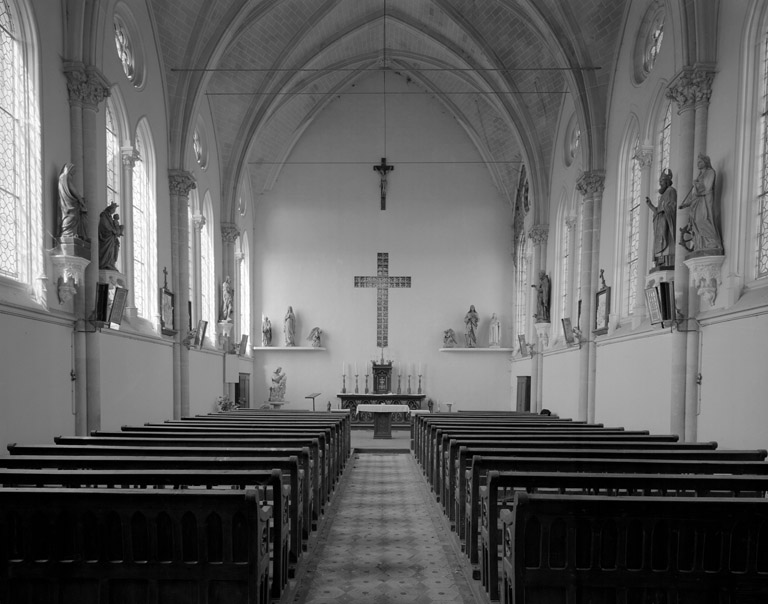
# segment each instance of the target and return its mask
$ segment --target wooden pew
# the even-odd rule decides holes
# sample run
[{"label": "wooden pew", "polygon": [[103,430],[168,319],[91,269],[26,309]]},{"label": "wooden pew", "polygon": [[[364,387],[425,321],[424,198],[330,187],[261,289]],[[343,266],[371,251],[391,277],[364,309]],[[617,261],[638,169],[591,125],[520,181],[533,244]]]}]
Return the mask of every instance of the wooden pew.
[{"label": "wooden pew", "polygon": [[193,470],[156,470],[121,469],[126,465],[120,462],[115,468],[103,469],[16,468],[12,469],[0,467],[0,487],[58,487],[75,488],[88,487],[133,489],[160,488],[190,489],[199,488],[256,489],[260,501],[266,502],[272,510],[271,544],[272,552],[271,592],[278,598],[288,582],[290,564],[297,560],[289,561],[291,527],[289,510],[291,489],[289,482],[278,469],[266,470],[204,470],[197,468]]},{"label": "wooden pew", "polygon": [[235,438],[215,433],[177,433],[169,435],[162,432],[154,432],[149,435],[142,432],[129,432],[124,436],[114,437],[100,432],[90,437],[55,437],[54,441],[59,445],[76,446],[123,447],[122,452],[128,453],[128,448],[137,447],[204,448],[212,447],[261,449],[271,451],[271,455],[279,455],[283,452],[288,455],[298,455],[303,462],[302,466],[308,478],[304,493],[305,505],[312,504],[312,513],[307,517],[314,525],[317,521],[329,496],[329,490],[319,443],[313,438],[275,436],[269,437],[247,434],[242,437]]},{"label": "wooden pew", "polygon": [[[630,451],[623,455],[618,450],[601,452],[611,454],[606,457],[584,457],[584,451],[570,451],[557,456],[558,451],[549,454],[554,456],[525,457],[521,456],[498,457],[474,456],[471,469],[467,474],[465,522],[465,544],[466,552],[472,564],[479,564],[479,487],[489,471],[523,471],[631,473],[674,474],[745,474],[764,475],[768,474],[768,463],[761,461],[721,461],[716,458],[695,460],[687,459],[683,460],[664,458],[663,452],[659,452],[659,457],[648,456],[644,459],[635,457],[638,452]],[[712,456],[719,451],[711,451]]]},{"label": "wooden pew", "polygon": [[[305,517],[306,507],[304,498],[306,475],[300,465],[300,459],[297,455],[284,456],[279,453],[270,455],[257,450],[231,450],[237,453],[244,451],[252,455],[228,455],[226,451],[184,449],[188,455],[178,455],[177,450],[166,448],[133,448],[109,452],[99,447],[82,447],[59,445],[21,445],[11,444],[7,447],[12,456],[0,458],[0,466],[10,469],[31,468],[89,469],[146,471],[151,470],[228,470],[271,471],[278,468],[288,479],[291,495],[288,506],[290,525],[290,559],[295,563],[299,558],[303,549],[302,537],[307,540],[310,520]],[[273,536],[273,551],[282,553],[282,547],[277,545],[285,538],[282,532],[276,530]],[[279,577],[283,579],[275,589],[283,589],[290,569],[284,569],[278,561]],[[198,457],[194,454],[203,451]]]},{"label": "wooden pew", "polygon": [[505,472],[489,471],[485,487],[481,487],[481,554],[482,582],[491,600],[499,600],[500,538],[503,532],[499,527],[500,513],[504,510],[511,510],[515,492],[603,496],[744,497],[764,497],[768,488],[768,475],[689,475],[586,473],[556,472]]},{"label": "wooden pew", "polygon": [[760,603],[768,601],[768,505],[766,499],[643,497],[609,497],[561,495],[542,495],[517,493],[513,509],[504,520],[503,601],[507,603],[538,602],[687,602],[700,604],[729,603]]},{"label": "wooden pew", "polygon": [[149,602],[238,602],[269,603],[268,582],[268,522],[271,512],[270,507],[260,505],[255,491],[203,491],[33,488],[29,489],[0,489],[0,599],[8,603],[31,602],[69,604],[96,603],[145,604]]}]

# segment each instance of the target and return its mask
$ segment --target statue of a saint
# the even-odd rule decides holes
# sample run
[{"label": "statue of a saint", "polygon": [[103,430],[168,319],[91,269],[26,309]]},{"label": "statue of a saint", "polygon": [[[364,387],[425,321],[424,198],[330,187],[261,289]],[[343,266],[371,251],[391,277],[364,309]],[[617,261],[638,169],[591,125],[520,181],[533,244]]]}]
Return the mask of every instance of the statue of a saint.
[{"label": "statue of a saint", "polygon": [[272,385],[270,388],[269,402],[283,402],[286,390],[286,382],[287,378],[285,373],[282,372],[282,368],[278,367],[274,372],[272,376]]},{"label": "statue of a saint", "polygon": [[493,313],[490,321],[489,336],[489,347],[494,348],[500,348],[501,330],[500,322],[495,313]]},{"label": "statue of a saint", "polygon": [[68,162],[62,169],[59,177],[58,186],[59,200],[61,211],[61,223],[60,236],[65,237],[75,237],[90,242],[87,232],[86,216],[87,208],[84,198],[77,192],[72,181],[72,175],[75,169],[74,164]]},{"label": "statue of a saint", "polygon": [[100,214],[98,235],[99,239],[99,269],[108,270],[117,270],[116,265],[120,247],[120,242],[119,238],[123,236],[124,226],[120,224],[120,217],[114,210],[119,206],[112,201]]},{"label": "statue of a saint", "polygon": [[456,335],[453,329],[450,328],[444,331],[443,342],[443,347],[448,348],[454,348],[457,344]]},{"label": "statue of a saint", "polygon": [[296,318],[291,306],[289,306],[284,319],[284,326],[285,346],[290,347],[295,345],[295,332]]},{"label": "statue of a saint", "polygon": [[534,316],[537,323],[546,323],[550,321],[550,282],[549,278],[544,270],[539,270],[539,286],[531,285],[532,288],[537,289],[537,310]]},{"label": "statue of a saint", "polygon": [[674,245],[676,229],[677,195],[677,191],[672,185],[672,171],[666,168],[662,173],[659,179],[659,194],[658,205],[654,206],[650,199],[646,196],[646,203],[653,215],[653,229],[654,241],[653,246],[654,264],[655,268],[674,267],[674,258],[675,252]]},{"label": "statue of a saint", "polygon": [[266,315],[262,315],[262,347],[268,347],[271,345],[272,337],[272,332],[271,323],[269,319]]},{"label": "statue of a saint", "polygon": [[699,154],[697,164],[699,172],[693,183],[692,191],[680,205],[681,209],[690,207],[688,226],[681,228],[681,239],[680,244],[689,251],[697,255],[723,255],[723,248],[719,225],[719,210],[714,197],[716,174],[712,167],[710,158],[703,154]]},{"label": "statue of a saint", "polygon": [[322,330],[318,327],[314,327],[309,334],[307,340],[311,342],[313,347],[317,348],[321,347],[321,338]]},{"label": "statue of a saint", "polygon": [[227,276],[222,284],[222,293],[221,308],[220,321],[225,322],[233,322],[233,300],[234,290],[231,281],[231,277]]},{"label": "statue of a saint", "polygon": [[471,305],[469,310],[464,317],[465,327],[465,343],[467,348],[473,348],[477,346],[477,329],[479,317],[475,309],[474,305]]}]

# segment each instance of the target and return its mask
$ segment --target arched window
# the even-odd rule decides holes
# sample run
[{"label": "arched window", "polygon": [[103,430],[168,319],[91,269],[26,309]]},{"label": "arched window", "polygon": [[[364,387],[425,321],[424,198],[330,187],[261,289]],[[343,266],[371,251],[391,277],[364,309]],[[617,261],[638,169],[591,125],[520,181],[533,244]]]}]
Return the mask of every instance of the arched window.
[{"label": "arched window", "polygon": [[157,257],[155,175],[154,148],[148,124],[142,120],[137,129],[134,146],[137,154],[133,172],[132,224],[133,236],[134,302],[139,316],[151,322],[157,315]]},{"label": "arched window", "polygon": [[758,179],[757,188],[756,219],[757,228],[756,263],[755,278],[760,279],[768,277],[768,31],[764,30],[761,51],[761,72],[760,118],[758,124],[758,160],[757,175]]},{"label": "arched window", "polygon": [[667,104],[665,112],[658,135],[658,142],[657,155],[659,159],[658,170],[659,175],[665,170],[670,169],[670,151],[671,131],[672,109],[672,102]]},{"label": "arched window", "polygon": [[569,287],[571,272],[571,265],[572,261],[571,250],[571,244],[572,232],[569,226],[569,217],[565,214],[560,222],[561,235],[560,233],[560,248],[561,252],[560,257],[560,319],[569,316],[569,301],[571,294]]},{"label": "arched window", "polygon": [[528,276],[528,239],[527,235],[524,231],[520,236],[517,248],[515,274],[515,332],[516,336],[525,335],[528,327],[528,301],[529,297]]},{"label": "arched window", "polygon": [[622,316],[629,316],[633,314],[637,292],[637,278],[639,245],[641,168],[638,160],[639,146],[639,140],[636,136],[626,157],[626,182],[625,197],[626,201],[624,215],[625,224],[623,241],[624,245],[623,288],[622,305]]},{"label": "arched window", "polygon": [[249,343],[251,335],[251,302],[250,279],[250,258],[248,232],[243,232],[240,238],[241,253],[242,257],[239,264],[239,303],[237,308],[239,313],[240,327],[240,335],[249,335]]},{"label": "arched window", "polygon": [[210,192],[206,192],[203,202],[202,213],[204,220],[200,234],[200,261],[201,279],[200,283],[201,319],[208,322],[207,337],[210,341],[215,333],[216,315],[215,259],[214,254],[214,220]]},{"label": "arched window", "polygon": [[37,46],[24,5],[8,0],[0,0],[0,146],[2,153],[0,164],[0,277],[33,288],[37,301],[44,302],[43,294],[39,287],[38,279],[44,275],[43,247],[43,208],[40,123],[38,102],[37,61]]}]

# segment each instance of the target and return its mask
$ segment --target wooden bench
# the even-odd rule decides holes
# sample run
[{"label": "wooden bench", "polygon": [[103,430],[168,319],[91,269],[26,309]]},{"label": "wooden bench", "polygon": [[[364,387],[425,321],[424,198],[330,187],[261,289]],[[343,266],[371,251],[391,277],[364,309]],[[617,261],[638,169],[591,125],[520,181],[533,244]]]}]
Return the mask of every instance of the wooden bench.
[{"label": "wooden bench", "polygon": [[[12,445],[7,446],[12,456],[0,458],[0,467],[11,469],[32,469],[55,468],[71,470],[85,469],[118,471],[125,470],[144,472],[161,470],[169,472],[183,470],[214,471],[239,470],[243,471],[270,472],[274,469],[280,470],[289,482],[290,497],[287,509],[290,526],[289,534],[283,534],[279,526],[273,535],[273,551],[279,555],[276,576],[278,580],[274,582],[273,589],[276,593],[284,588],[291,568],[282,564],[284,548],[279,544],[289,538],[290,546],[286,553],[293,564],[297,562],[304,548],[303,540],[309,539],[308,524],[312,521],[306,518],[306,507],[304,497],[306,473],[300,468],[298,456],[240,456],[212,455],[196,457],[191,455],[183,456],[170,456],[167,449],[159,449],[156,455],[146,455],[147,449],[129,448],[133,455],[123,452],[110,454],[97,448],[71,447],[61,445],[39,446]],[[67,455],[74,449],[84,449],[73,455]],[[93,455],[88,454],[94,451],[99,451]]]},{"label": "wooden bench", "polygon": [[764,498],[768,487],[768,475],[691,475],[540,472],[505,472],[489,471],[485,486],[480,489],[481,505],[481,558],[482,582],[491,600],[499,600],[499,571],[501,556],[500,552],[502,529],[499,525],[501,511],[512,510],[515,492],[547,494],[568,494],[598,496],[623,496],[756,497]]},{"label": "wooden bench", "polygon": [[172,470],[165,468],[161,470],[130,470],[120,469],[125,463],[113,469],[66,469],[50,468],[40,469],[0,468],[0,487],[54,487],[79,488],[83,487],[130,488],[143,489],[160,487],[182,489],[207,488],[223,488],[255,489],[260,500],[272,508],[271,546],[272,552],[271,590],[278,597],[288,581],[290,564],[289,557],[290,545],[289,540],[291,527],[289,511],[291,487],[278,469],[257,471],[253,469],[245,470]]},{"label": "wooden bench", "polygon": [[[541,456],[537,457],[488,457],[475,455],[472,462],[472,468],[467,473],[467,482],[465,498],[466,504],[464,515],[466,552],[472,564],[479,564],[479,487],[486,478],[489,471],[524,471],[634,473],[673,474],[745,474],[764,475],[768,474],[768,463],[761,461],[721,461],[716,458],[696,460],[663,459],[663,452],[657,452],[658,457],[651,456],[645,459],[637,458],[635,452],[630,451],[623,455],[619,450],[608,452],[612,454],[605,458],[591,458],[583,456],[584,451],[571,451],[562,454],[562,450],[553,452],[550,457]],[[719,451],[712,451],[713,456]]]},{"label": "wooden bench", "polygon": [[768,505],[766,499],[643,497],[608,497],[517,493],[513,510],[504,514],[503,602],[519,604],[525,602],[674,602],[703,604],[728,603],[758,604],[768,601]]},{"label": "wooden bench", "polygon": [[[63,446],[108,447],[118,447],[117,453],[130,454],[135,447],[164,448],[174,449],[174,456],[179,449],[196,450],[202,448],[246,449],[264,451],[255,455],[278,456],[282,454],[298,456],[302,462],[302,467],[307,477],[304,493],[304,500],[308,513],[311,502],[311,512],[305,517],[315,525],[322,512],[328,490],[318,443],[314,439],[273,437],[265,438],[251,436],[230,439],[219,435],[195,435],[188,437],[182,433],[167,436],[159,432],[147,437],[137,431],[136,436],[130,436],[114,438],[100,435],[91,437],[54,437],[55,444]],[[42,454],[49,454],[46,449]],[[30,454],[23,452],[19,454]]]},{"label": "wooden bench", "polygon": [[270,507],[260,505],[256,491],[203,491],[33,488],[0,490],[0,601],[11,603],[33,602],[67,604],[96,603],[145,604],[149,602],[250,602],[268,604],[270,600],[268,584],[269,560],[268,523],[271,513]]}]

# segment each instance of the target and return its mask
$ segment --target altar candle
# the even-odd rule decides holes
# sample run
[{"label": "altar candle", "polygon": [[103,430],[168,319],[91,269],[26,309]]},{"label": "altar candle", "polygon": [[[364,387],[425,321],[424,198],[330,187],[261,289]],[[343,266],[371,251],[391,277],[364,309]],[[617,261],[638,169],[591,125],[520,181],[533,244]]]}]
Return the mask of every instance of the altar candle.
[{"label": "altar candle", "polygon": [[342,365],[342,375],[346,374],[345,373],[345,362],[342,362],[341,367]]},{"label": "altar candle", "polygon": [[355,364],[355,375],[358,375],[358,366],[356,361]]},{"label": "altar candle", "polygon": [[422,373],[421,368],[421,364],[419,361],[418,366],[418,375],[421,375]]}]

